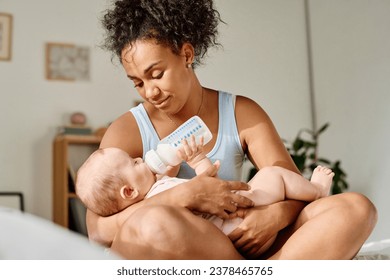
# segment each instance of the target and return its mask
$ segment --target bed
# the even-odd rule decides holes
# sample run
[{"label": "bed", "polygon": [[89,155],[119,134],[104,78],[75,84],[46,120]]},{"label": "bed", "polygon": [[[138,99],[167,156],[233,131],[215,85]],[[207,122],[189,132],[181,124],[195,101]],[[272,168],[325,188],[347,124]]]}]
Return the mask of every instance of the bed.
[{"label": "bed", "polygon": [[354,259],[357,260],[389,260],[390,258],[390,239],[384,239],[384,240],[369,242],[365,243],[357,255]]},{"label": "bed", "polygon": [[[117,256],[108,252],[105,248],[90,242],[86,237],[61,227],[49,221],[39,217],[10,208],[0,207],[0,223],[1,227],[0,236],[0,259],[48,259],[93,259],[121,259]],[[390,239],[373,242],[369,242],[364,244],[354,260],[390,260]],[[10,240],[17,240],[17,242],[10,242]]]},{"label": "bed", "polygon": [[7,260],[108,260],[119,259],[118,257],[110,253],[104,248],[96,244],[90,242],[86,237],[59,226],[50,221],[31,214],[22,212],[18,210],[4,207],[0,207],[0,223],[1,227],[0,234],[0,259]]}]

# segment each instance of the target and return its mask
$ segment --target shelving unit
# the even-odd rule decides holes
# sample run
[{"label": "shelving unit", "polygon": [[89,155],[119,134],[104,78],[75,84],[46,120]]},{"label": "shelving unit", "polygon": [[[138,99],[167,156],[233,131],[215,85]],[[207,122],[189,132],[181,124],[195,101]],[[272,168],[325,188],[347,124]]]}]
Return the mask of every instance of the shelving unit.
[{"label": "shelving unit", "polygon": [[[70,203],[73,208],[75,204],[80,206],[81,205],[74,191],[74,175],[77,171],[77,170],[93,151],[98,149],[101,139],[102,138],[92,135],[59,135],[54,139],[53,146],[53,220],[55,223],[67,228],[86,234],[86,230],[80,228],[80,224],[76,224],[81,222],[72,220],[71,210],[76,210],[74,209],[70,209]],[[86,226],[82,223],[81,228]],[[83,209],[79,207],[78,209]]]}]

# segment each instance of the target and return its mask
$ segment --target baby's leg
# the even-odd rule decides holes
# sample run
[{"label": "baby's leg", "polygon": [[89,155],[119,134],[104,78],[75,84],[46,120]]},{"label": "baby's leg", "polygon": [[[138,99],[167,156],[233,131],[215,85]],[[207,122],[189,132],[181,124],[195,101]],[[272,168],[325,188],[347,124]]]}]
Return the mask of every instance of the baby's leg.
[{"label": "baby's leg", "polygon": [[262,168],[248,183],[251,187],[251,190],[247,191],[239,191],[238,193],[253,200],[256,205],[265,205],[277,202],[286,199],[292,199],[308,201],[312,201],[321,197],[328,195],[334,174],[330,169],[320,166],[315,169],[311,181],[309,181],[302,176],[289,170],[275,166]]},{"label": "baby's leg", "polygon": [[329,195],[331,186],[332,184],[332,180],[335,174],[332,171],[332,170],[326,167],[321,166],[317,166],[314,170],[312,176],[310,180],[311,183],[319,189],[320,195],[319,197],[324,197]]}]

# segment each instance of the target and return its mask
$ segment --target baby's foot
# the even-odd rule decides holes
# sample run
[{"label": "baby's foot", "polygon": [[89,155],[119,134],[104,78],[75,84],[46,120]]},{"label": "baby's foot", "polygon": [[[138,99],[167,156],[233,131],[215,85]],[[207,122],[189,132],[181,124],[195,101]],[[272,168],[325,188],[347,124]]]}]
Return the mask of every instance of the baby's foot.
[{"label": "baby's foot", "polygon": [[323,166],[317,166],[314,170],[310,182],[319,187],[319,197],[324,197],[329,195],[331,184],[332,186],[332,179],[334,175],[334,174],[331,169],[328,168]]}]

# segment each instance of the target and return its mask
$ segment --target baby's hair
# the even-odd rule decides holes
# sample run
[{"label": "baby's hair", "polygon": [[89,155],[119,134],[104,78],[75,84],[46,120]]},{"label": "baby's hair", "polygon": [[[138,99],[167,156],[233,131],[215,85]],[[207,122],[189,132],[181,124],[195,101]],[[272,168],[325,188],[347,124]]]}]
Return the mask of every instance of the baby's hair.
[{"label": "baby's hair", "polygon": [[[79,169],[76,178],[76,193],[86,208],[101,216],[109,216],[122,210],[119,205],[117,197],[118,193],[117,189],[125,184],[124,181],[119,174],[103,174],[105,168],[97,170],[93,169],[93,164],[103,160],[103,156],[105,152],[104,149],[98,149],[92,154],[90,156]],[[110,164],[109,162],[104,164]]]},{"label": "baby's hair", "polygon": [[221,45],[216,40],[218,33],[217,27],[219,22],[223,22],[218,11],[214,9],[213,0],[119,0],[114,2],[114,8],[106,12],[102,19],[103,26],[106,31],[106,36],[102,47],[109,51],[121,61],[121,54],[124,48],[129,47],[137,40],[155,39],[157,43],[170,47],[175,54],[179,53],[183,43],[190,43],[194,47],[195,55],[193,66],[195,67],[200,64],[207,51],[210,46],[217,46]]}]

